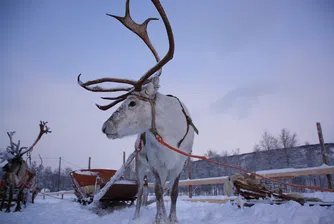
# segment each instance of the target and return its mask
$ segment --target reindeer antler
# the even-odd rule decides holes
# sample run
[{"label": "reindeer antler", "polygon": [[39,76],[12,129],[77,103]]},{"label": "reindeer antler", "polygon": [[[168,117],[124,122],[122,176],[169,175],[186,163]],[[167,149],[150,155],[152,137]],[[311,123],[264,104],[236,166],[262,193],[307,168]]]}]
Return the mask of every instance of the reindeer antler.
[{"label": "reindeer antler", "polygon": [[41,156],[40,155],[39,153],[38,155],[41,161],[41,164],[38,166],[41,168],[43,164],[43,161]]},{"label": "reindeer antler", "polygon": [[2,150],[0,153],[0,162],[2,162],[6,160],[10,160],[19,155],[20,151],[20,142],[19,140],[17,144],[13,142],[13,136],[15,133],[15,131],[11,131],[13,132],[7,132],[8,138],[9,136],[10,144],[10,145],[6,147],[6,150]]},{"label": "reindeer antler", "polygon": [[33,150],[33,148],[38,142],[44,134],[51,133],[50,129],[47,125],[48,122],[40,121],[39,127],[40,125],[40,130],[39,134],[37,138],[32,145],[33,146],[31,146],[26,150],[24,152],[20,153],[20,157],[21,156],[28,152]]},{"label": "reindeer antler", "polygon": [[15,144],[13,141],[13,139],[12,139],[14,134],[17,132],[14,131],[10,131],[12,132],[7,132],[7,134],[10,140],[10,146],[8,147],[14,148]]},{"label": "reindeer antler", "polygon": [[[159,70],[158,76],[160,76],[162,71],[162,67],[166,64],[173,58],[174,52],[174,39],[172,29],[169,22],[166,14],[159,0],[152,0],[153,3],[160,15],[165,25],[166,30],[168,35],[169,43],[169,49],[167,53],[161,61],[158,54],[153,46],[150,41],[147,31],[147,27],[148,23],[152,20],[159,20],[156,18],[149,18],[145,20],[142,24],[138,24],[131,19],[130,12],[130,1],[128,0],[126,2],[126,7],[125,16],[123,17],[107,14],[107,15],[117,19],[119,21],[126,27],[133,32],[139,36],[145,43],[151,51],[156,59],[157,63],[142,76],[138,81],[134,81],[126,79],[110,78],[103,78],[90,81],[83,83],[80,79],[81,73],[78,77],[77,81],[80,86],[87,90],[95,92],[110,92],[125,91],[129,92],[117,97],[102,97],[102,99],[113,100],[113,102],[105,106],[101,106],[96,104],[99,109],[103,110],[107,110],[126,99],[126,97],[135,91],[140,91],[143,85],[147,84],[151,81],[150,77]],[[120,83],[132,85],[134,87],[126,88],[127,87],[105,89],[97,85],[91,87],[91,85],[104,83],[107,82]]]},{"label": "reindeer antler", "polygon": [[27,149],[27,147],[21,147],[20,149],[20,140],[18,140],[18,144],[14,143],[13,139],[13,135],[17,132],[13,131],[11,132],[7,132],[7,134],[9,138],[10,142],[10,146],[7,146],[6,151],[7,149],[7,153],[9,153],[15,156],[19,155],[20,154],[22,150]]}]

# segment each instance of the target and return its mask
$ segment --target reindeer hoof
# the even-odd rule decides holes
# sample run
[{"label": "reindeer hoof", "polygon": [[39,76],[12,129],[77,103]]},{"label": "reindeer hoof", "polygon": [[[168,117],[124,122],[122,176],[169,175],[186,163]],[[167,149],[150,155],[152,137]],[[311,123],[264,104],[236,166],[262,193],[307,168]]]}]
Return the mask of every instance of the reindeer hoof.
[{"label": "reindeer hoof", "polygon": [[16,207],[14,211],[14,212],[18,212],[21,211],[21,207]]},{"label": "reindeer hoof", "polygon": [[176,217],[171,218],[173,217],[169,217],[169,220],[170,224],[178,224],[179,223]]},{"label": "reindeer hoof", "polygon": [[139,218],[139,215],[135,214],[137,215],[133,215],[135,216],[131,219],[134,220],[135,220]]},{"label": "reindeer hoof", "polygon": [[153,223],[154,224],[168,224],[170,223],[166,220],[162,218],[156,218]]}]

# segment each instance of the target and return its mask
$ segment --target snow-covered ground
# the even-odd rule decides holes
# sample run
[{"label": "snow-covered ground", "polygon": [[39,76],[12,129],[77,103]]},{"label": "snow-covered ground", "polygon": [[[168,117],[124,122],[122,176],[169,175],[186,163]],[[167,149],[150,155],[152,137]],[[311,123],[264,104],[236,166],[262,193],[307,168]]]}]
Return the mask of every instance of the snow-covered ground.
[{"label": "snow-covered ground", "polygon": [[[260,224],[330,224],[334,223],[334,207],[306,206],[302,206],[295,202],[291,202],[281,205],[272,205],[258,204],[251,207],[247,207],[240,209],[230,203],[220,205],[220,204],[197,202],[187,202],[179,200],[177,206],[177,213],[180,224],[184,223],[197,224],[201,223],[210,224],[226,223],[237,224],[253,223]],[[0,212],[0,223],[13,224],[53,224],[78,224],[82,223],[87,224],[91,223],[98,224],[125,224],[129,223],[144,224],[153,222],[155,215],[155,203],[141,210],[141,218],[135,221],[132,220],[135,210],[135,206],[107,212],[98,215],[84,206],[72,201],[75,195],[65,195],[64,200],[49,198],[43,200],[41,196],[37,196],[35,204],[28,204],[27,208],[23,208],[22,212],[16,213],[8,213]],[[325,201],[334,201],[334,193],[313,193],[306,196],[315,196],[320,198]],[[170,204],[168,201],[165,206],[169,209]],[[186,198],[184,195],[178,198]],[[223,196],[217,198],[223,198]]]}]

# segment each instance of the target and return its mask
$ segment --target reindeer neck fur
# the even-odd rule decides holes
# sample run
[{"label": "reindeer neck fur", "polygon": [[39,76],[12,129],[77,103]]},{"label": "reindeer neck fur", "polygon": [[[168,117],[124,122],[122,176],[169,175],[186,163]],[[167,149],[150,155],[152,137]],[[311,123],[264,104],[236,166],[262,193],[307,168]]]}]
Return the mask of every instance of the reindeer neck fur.
[{"label": "reindeer neck fur", "polygon": [[9,176],[8,180],[10,181],[8,182],[15,184],[17,187],[19,184],[19,183],[24,181],[23,178],[27,179],[28,177],[26,174],[29,168],[26,162],[22,160],[22,163],[20,164],[15,164],[13,168],[8,172]]},{"label": "reindeer neck fur", "polygon": [[[172,97],[166,96],[158,92],[155,99],[155,120],[157,133],[170,145],[176,147],[178,143],[184,136],[187,130],[187,122],[185,116],[182,111],[182,109],[178,100]],[[147,151],[147,156],[151,167],[159,173],[162,184],[166,181],[168,174],[172,180],[182,171],[186,157],[170,150],[157,141],[153,132],[147,132],[146,137],[146,143],[145,147]],[[184,140],[180,146],[179,149],[188,153],[191,152],[194,138],[194,131],[191,127]],[[189,113],[184,105],[183,106],[189,117]]]},{"label": "reindeer neck fur", "polygon": [[[157,132],[166,141],[170,144],[176,147],[178,142],[182,139],[185,134],[187,130],[187,123],[185,115],[183,114],[181,106],[179,101],[172,97],[164,95],[158,92],[155,99],[155,120]],[[187,115],[189,116],[189,112],[186,110]]]}]

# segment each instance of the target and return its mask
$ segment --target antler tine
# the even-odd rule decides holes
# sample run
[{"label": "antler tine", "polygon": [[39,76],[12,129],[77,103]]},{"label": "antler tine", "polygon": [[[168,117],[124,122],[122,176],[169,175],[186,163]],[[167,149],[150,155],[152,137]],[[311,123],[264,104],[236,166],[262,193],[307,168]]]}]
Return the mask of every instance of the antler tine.
[{"label": "antler tine", "polygon": [[114,88],[106,89],[99,86],[98,85],[91,87],[89,86],[92,85],[97,84],[105,82],[114,82],[121,83],[130,84],[134,86],[137,83],[134,81],[125,79],[111,78],[103,78],[95,80],[84,82],[83,83],[80,79],[81,74],[79,74],[77,78],[77,81],[80,86],[87,90],[94,92],[110,92],[125,91],[129,91],[132,89],[130,88],[124,88],[126,87],[120,88]]},{"label": "antler tine", "polygon": [[[19,154],[21,154],[22,150],[25,150],[29,148],[27,147],[21,147],[18,153]],[[22,153],[22,155],[23,155],[23,154]]]},{"label": "antler tine", "polygon": [[39,153],[38,155],[41,161],[41,165],[40,163],[39,167],[42,167],[43,163],[42,157],[41,157]]},{"label": "antler tine", "polygon": [[[153,54],[155,58],[157,63],[161,60],[157,52],[153,46],[148,35],[147,31],[147,27],[148,23],[152,20],[160,20],[157,18],[149,18],[145,20],[142,24],[138,24],[132,20],[130,13],[130,1],[128,0],[126,2],[126,7],[125,16],[123,17],[107,14],[107,15],[115,18],[123,24],[123,25],[136,34],[141,38],[151,51]],[[160,76],[162,72],[162,65],[161,67],[157,69],[151,74],[146,77],[145,76],[145,81],[139,80],[141,82],[135,84],[135,88],[137,91],[140,90],[142,85],[147,83],[149,82],[145,82],[147,78],[154,74],[155,72],[159,70],[157,76]]]},{"label": "antler tine", "polygon": [[106,15],[110,16],[117,19],[119,21],[126,27],[130,30],[136,34],[141,38],[151,51],[153,54],[157,62],[161,60],[157,52],[153,46],[148,35],[147,31],[147,27],[148,23],[152,20],[160,20],[157,18],[149,18],[145,20],[142,24],[138,24],[131,18],[130,11],[130,0],[126,0],[126,7],[125,16],[123,17],[118,16],[109,14],[107,13]]},{"label": "antler tine", "polygon": [[[156,72],[159,70],[173,58],[174,54],[175,45],[174,40],[172,29],[167,16],[159,0],[152,0],[152,1],[156,8],[162,18],[163,22],[164,22],[168,37],[169,41],[169,49],[167,53],[162,60],[158,61],[156,65],[154,66],[149,70],[140,78],[135,86],[135,90],[141,90],[142,85],[144,84],[146,80]],[[161,73],[161,71],[159,75],[158,73],[158,77]]]},{"label": "antler tine", "polygon": [[103,105],[103,106],[96,104],[97,107],[101,110],[105,111],[109,109],[119,103],[125,100],[127,98],[125,97],[123,98],[122,98],[118,100],[116,100],[111,103],[107,105]]},{"label": "antler tine", "polygon": [[51,133],[50,129],[47,125],[48,122],[40,121],[39,127],[40,125],[40,131],[38,136],[34,142],[29,148],[24,151],[25,152],[20,153],[21,156],[30,151],[32,151],[34,146],[36,145],[43,135],[44,134]]},{"label": "antler tine", "polygon": [[127,93],[116,97],[101,97],[102,99],[109,100],[119,100],[124,98],[124,99],[132,93],[132,91],[131,91]]},{"label": "antler tine", "polygon": [[40,121],[40,132],[44,134],[51,133],[50,129],[47,125],[48,122]]},{"label": "antler tine", "polygon": [[14,151],[14,146],[15,144],[12,139],[12,138],[15,133],[15,131],[10,131],[12,132],[7,132],[7,134],[10,140],[10,146]]},{"label": "antler tine", "polygon": [[19,139],[17,144],[14,143],[16,147],[15,152],[17,153],[15,154],[20,154],[21,150],[20,152],[20,141]]}]

